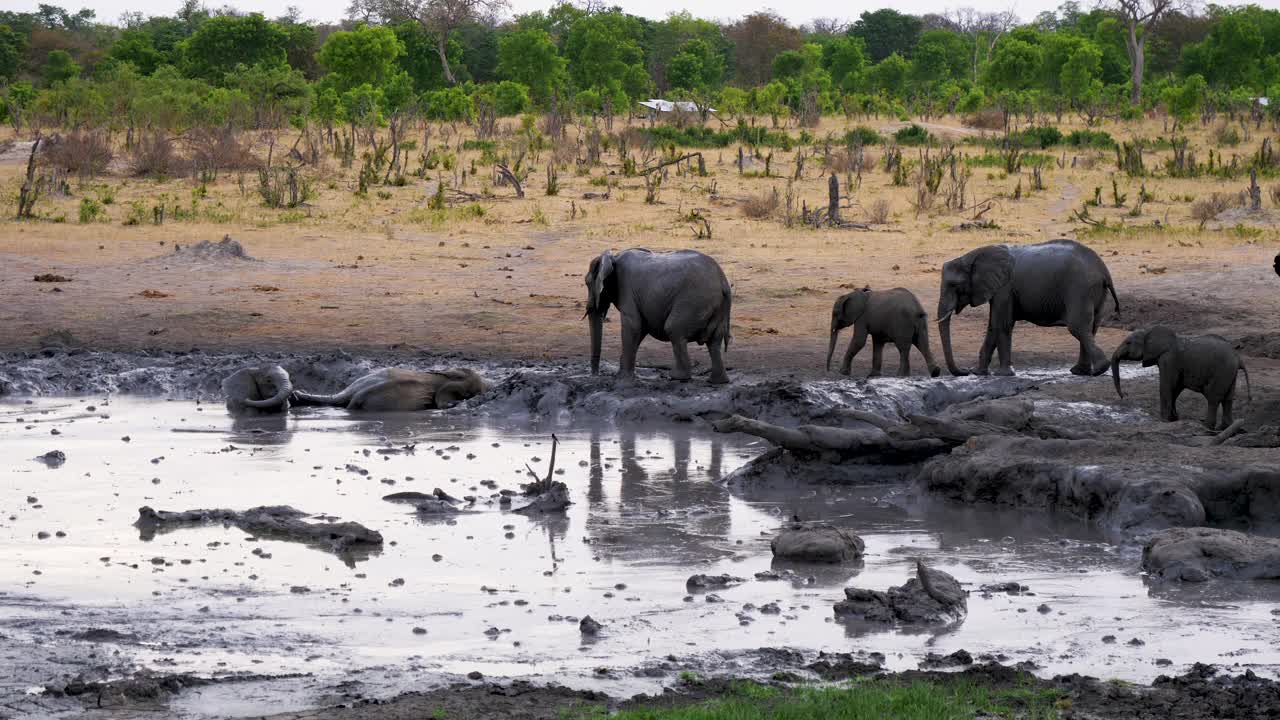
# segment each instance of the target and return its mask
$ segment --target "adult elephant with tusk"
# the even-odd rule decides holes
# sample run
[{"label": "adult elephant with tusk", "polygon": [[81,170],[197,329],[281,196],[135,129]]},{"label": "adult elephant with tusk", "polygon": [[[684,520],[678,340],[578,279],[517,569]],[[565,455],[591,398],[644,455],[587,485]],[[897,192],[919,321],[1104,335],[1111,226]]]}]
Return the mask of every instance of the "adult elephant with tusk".
[{"label": "adult elephant with tusk", "polygon": [[1003,245],[984,246],[945,263],[943,267],[937,317],[946,365],[953,376],[970,374],[955,364],[951,340],[951,317],[966,308],[991,303],[988,324],[975,373],[988,374],[993,352],[998,351],[999,360],[995,375],[1014,375],[1011,363],[1011,340],[1014,324],[1021,319],[1042,326],[1066,326],[1080,344],[1078,361],[1071,369],[1072,374],[1097,376],[1107,371],[1110,362],[1094,340],[1109,292],[1118,312],[1120,307],[1110,273],[1102,259],[1091,248],[1074,241],[1063,239],[1025,246]]},{"label": "adult elephant with tusk", "polygon": [[296,391],[293,396],[294,404],[300,406],[335,406],[357,411],[387,412],[450,408],[466,399],[482,394],[488,388],[483,379],[472,370],[459,368],[428,372],[399,368],[387,368],[374,371],[356,380],[343,390],[330,396]]},{"label": "adult elephant with tusk", "polygon": [[718,385],[729,382],[722,356],[730,341],[731,288],[725,275],[714,258],[692,250],[656,253],[640,247],[617,253],[606,251],[591,261],[585,280],[588,291],[585,317],[590,321],[592,374],[598,374],[603,337],[603,325],[610,307],[616,307],[621,315],[621,354],[618,377],[625,379],[633,378],[637,352],[645,336],[671,343],[675,366],[670,375],[674,380],[687,381],[692,375],[687,343],[693,342],[707,346],[712,366],[709,381]]},{"label": "adult elephant with tusk", "polygon": [[228,410],[233,416],[252,416],[288,412],[292,401],[293,387],[289,374],[280,365],[265,365],[240,369],[223,380],[222,387]]}]

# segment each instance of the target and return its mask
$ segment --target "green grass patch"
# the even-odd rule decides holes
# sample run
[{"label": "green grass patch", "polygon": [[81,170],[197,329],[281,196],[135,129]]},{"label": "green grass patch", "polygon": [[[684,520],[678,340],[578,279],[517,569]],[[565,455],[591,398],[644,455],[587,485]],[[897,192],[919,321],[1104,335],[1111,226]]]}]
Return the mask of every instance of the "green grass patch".
[{"label": "green grass patch", "polygon": [[682,147],[707,148],[723,148],[736,143],[745,145],[769,147],[785,150],[791,150],[798,142],[785,132],[772,131],[764,127],[741,124],[734,129],[719,131],[706,126],[695,125],[683,128],[667,125],[662,125],[644,130],[654,142],[663,145],[674,145]]},{"label": "green grass patch", "polygon": [[[1057,720],[1063,699],[1059,691],[1034,687],[990,688],[959,678],[953,681],[923,681],[907,683],[871,678],[836,687],[810,688],[780,688],[752,683],[738,683],[725,697],[681,707],[626,710],[610,717],[620,720],[885,720],[971,720],[976,717],[1027,720]],[[589,711],[578,718],[604,718],[598,711]]]}]

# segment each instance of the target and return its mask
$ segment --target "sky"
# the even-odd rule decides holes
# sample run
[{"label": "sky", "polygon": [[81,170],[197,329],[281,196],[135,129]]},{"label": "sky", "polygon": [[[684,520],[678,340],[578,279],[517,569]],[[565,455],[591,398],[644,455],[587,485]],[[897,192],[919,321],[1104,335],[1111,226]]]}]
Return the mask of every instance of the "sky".
[{"label": "sky", "polygon": [[[793,23],[800,24],[817,17],[836,17],[851,23],[862,11],[888,7],[912,14],[937,13],[949,7],[971,6],[986,11],[1001,11],[1011,9],[1024,21],[1034,18],[1039,12],[1057,8],[1061,0],[963,0],[942,5],[934,0],[883,0],[879,2],[834,3],[829,0],[790,0],[769,5],[754,6],[733,0],[605,0],[606,5],[620,5],[626,12],[659,20],[672,12],[686,10],[699,17],[714,19],[734,19],[761,9],[773,10]],[[297,4],[302,10],[302,15],[310,20],[335,22],[343,17],[349,0],[239,0],[226,3],[248,12],[261,12],[269,17],[281,15],[288,4]],[[42,0],[49,4],[61,5],[69,10],[87,7],[96,11],[98,20],[114,22],[126,11],[140,11],[148,15],[171,15],[179,4],[171,0]],[[509,0],[511,15],[550,7],[555,0]],[[41,0],[7,0],[7,9],[33,11]],[[1280,10],[1280,0],[1253,0],[1252,4]],[[226,0],[207,0],[206,5],[213,7],[223,5]],[[1217,0],[1219,5],[1246,4],[1233,0]],[[1087,8],[1094,3],[1089,0],[1081,0],[1079,4]]]}]

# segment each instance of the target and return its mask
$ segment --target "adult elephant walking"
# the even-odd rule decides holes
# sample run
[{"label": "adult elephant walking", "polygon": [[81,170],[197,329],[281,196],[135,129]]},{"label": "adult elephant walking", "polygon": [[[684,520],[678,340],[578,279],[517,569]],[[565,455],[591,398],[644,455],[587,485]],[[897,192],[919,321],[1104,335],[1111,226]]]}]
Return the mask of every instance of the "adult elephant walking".
[{"label": "adult elephant walking", "polygon": [[622,349],[618,377],[634,378],[636,354],[645,336],[671,343],[675,365],[670,377],[681,381],[691,379],[691,366],[686,343],[693,342],[707,346],[712,366],[709,381],[720,385],[729,381],[723,362],[722,349],[727,349],[730,339],[731,289],[726,276],[713,258],[691,249],[658,254],[640,247],[615,254],[607,250],[591,261],[585,280],[588,290],[586,316],[590,321],[592,374],[598,374],[602,346],[603,324],[611,305],[621,314]]},{"label": "adult elephant walking", "polygon": [[1022,246],[994,245],[981,247],[945,263],[943,267],[937,318],[947,367],[954,376],[970,374],[955,364],[950,333],[951,316],[966,308],[991,303],[988,326],[975,373],[988,374],[993,351],[999,351],[999,360],[995,375],[1014,375],[1011,363],[1011,340],[1014,323],[1023,320],[1042,326],[1066,326],[1080,344],[1078,361],[1071,369],[1072,374],[1096,376],[1106,372],[1111,362],[1094,341],[1108,293],[1120,308],[1110,273],[1102,259],[1091,248],[1074,241],[1063,239]]}]

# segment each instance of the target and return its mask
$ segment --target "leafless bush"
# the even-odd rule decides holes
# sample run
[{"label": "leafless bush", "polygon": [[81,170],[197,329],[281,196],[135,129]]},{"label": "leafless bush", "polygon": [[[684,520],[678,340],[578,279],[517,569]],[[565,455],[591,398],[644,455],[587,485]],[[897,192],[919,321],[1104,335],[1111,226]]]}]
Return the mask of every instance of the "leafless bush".
[{"label": "leafless bush", "polygon": [[210,129],[206,128],[197,128],[187,135],[185,145],[190,154],[190,164],[198,171],[215,175],[221,171],[244,171],[257,168],[260,164],[247,143],[242,143],[237,137],[235,131],[229,128]]},{"label": "leafless bush", "polygon": [[763,219],[771,217],[777,210],[781,203],[779,192],[775,189],[750,195],[741,205],[742,213],[747,217],[755,219]]},{"label": "leafless bush", "polygon": [[1201,230],[1209,220],[1214,219],[1220,214],[1231,208],[1243,206],[1246,202],[1241,193],[1214,193],[1208,197],[1193,201],[1191,208],[1191,217],[1198,222]]},{"label": "leafless bush", "polygon": [[77,130],[65,135],[54,135],[46,139],[41,146],[41,154],[48,164],[69,174],[75,173],[82,181],[104,173],[114,156],[109,135],[106,131],[83,131]]},{"label": "leafless bush", "polygon": [[870,224],[883,224],[887,223],[889,216],[891,207],[889,201],[885,198],[878,198],[867,205],[866,212],[867,219]]},{"label": "leafless bush", "polygon": [[985,110],[968,115],[963,118],[963,123],[968,126],[981,129],[990,130],[1000,130],[1004,128],[1004,116],[1001,110]]},{"label": "leafless bush", "polygon": [[1269,189],[1269,196],[1273,206],[1280,208],[1280,185],[1272,185]]},{"label": "leafless bush", "polygon": [[162,176],[179,174],[184,168],[186,163],[177,153],[173,141],[162,132],[156,131],[142,136],[130,152],[130,171],[137,176]]}]

